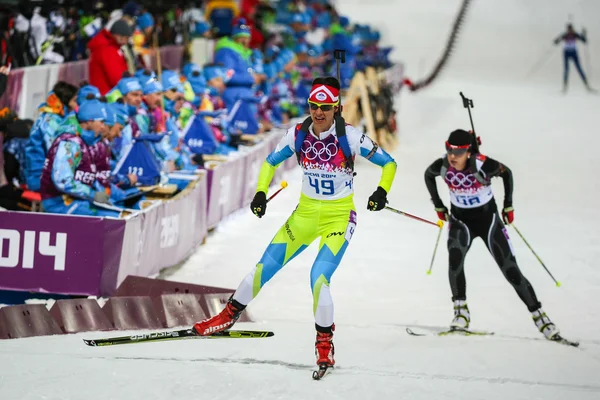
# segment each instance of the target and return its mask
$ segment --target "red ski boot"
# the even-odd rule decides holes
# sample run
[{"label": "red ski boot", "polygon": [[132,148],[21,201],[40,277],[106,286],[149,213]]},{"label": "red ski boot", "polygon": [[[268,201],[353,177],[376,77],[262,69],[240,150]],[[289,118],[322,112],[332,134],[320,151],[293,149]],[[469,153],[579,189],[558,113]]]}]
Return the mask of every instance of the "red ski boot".
[{"label": "red ski boot", "polygon": [[325,365],[329,367],[334,366],[335,362],[334,355],[333,332],[335,328],[335,325],[326,328],[316,325],[317,331],[315,346],[315,352],[317,360],[316,364],[320,366]]},{"label": "red ski boot", "polygon": [[194,324],[193,328],[196,333],[201,336],[207,336],[223,331],[228,330],[233,326],[240,316],[245,307],[245,306],[235,300],[231,297],[222,312],[210,318]]}]

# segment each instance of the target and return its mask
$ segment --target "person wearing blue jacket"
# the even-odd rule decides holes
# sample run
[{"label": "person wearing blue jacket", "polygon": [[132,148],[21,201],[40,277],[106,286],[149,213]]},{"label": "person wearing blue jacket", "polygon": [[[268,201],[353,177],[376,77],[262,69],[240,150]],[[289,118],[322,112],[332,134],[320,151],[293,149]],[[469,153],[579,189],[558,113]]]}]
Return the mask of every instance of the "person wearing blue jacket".
[{"label": "person wearing blue jacket", "polygon": [[237,23],[233,28],[231,37],[221,38],[216,44],[215,51],[214,62],[222,64],[226,69],[233,71],[233,74],[227,82],[227,86],[223,95],[223,99],[228,109],[232,108],[237,99],[242,98],[254,97],[253,84],[260,84],[267,77],[263,74],[257,74],[251,68],[251,59],[252,51],[249,47],[250,37],[250,30],[244,18],[240,18]]},{"label": "person wearing blue jacket", "polygon": [[46,155],[53,142],[56,137],[56,131],[63,121],[69,110],[76,108],[76,101],[77,87],[63,81],[58,81],[49,94],[45,102],[37,108],[40,113],[31,130],[29,138],[25,148],[25,178],[28,189],[32,191],[40,191],[40,179]]},{"label": "person wearing blue jacket", "polygon": [[97,178],[97,170],[92,149],[99,142],[101,133],[106,129],[104,122],[107,117],[107,112],[104,104],[97,100],[90,100],[84,102],[79,108],[77,113],[78,129],[74,134],[71,129],[58,129],[58,135],[48,152],[47,160],[44,166],[41,179],[42,206],[46,212],[62,214],[82,215],[108,217],[116,217],[120,216],[120,211],[105,208],[97,205],[105,204],[110,208],[109,192],[100,183]]}]

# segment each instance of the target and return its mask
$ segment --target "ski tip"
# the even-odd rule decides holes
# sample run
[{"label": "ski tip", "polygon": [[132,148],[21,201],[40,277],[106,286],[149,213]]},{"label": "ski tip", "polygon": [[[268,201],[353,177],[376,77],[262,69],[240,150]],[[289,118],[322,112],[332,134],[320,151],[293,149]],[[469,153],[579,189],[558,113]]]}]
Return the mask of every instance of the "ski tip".
[{"label": "ski tip", "polygon": [[95,341],[93,340],[83,339],[83,341],[87,346],[91,346],[93,347],[97,346]]}]

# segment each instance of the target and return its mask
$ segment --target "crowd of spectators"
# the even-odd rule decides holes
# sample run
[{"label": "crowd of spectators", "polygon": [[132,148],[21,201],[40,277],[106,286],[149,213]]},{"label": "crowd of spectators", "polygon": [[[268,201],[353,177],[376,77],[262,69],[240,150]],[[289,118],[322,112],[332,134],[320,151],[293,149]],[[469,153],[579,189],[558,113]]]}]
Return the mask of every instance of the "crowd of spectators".
[{"label": "crowd of spectators", "polygon": [[[368,26],[354,23],[336,11],[327,0],[283,0],[277,1],[241,0],[240,4],[226,0],[137,3],[118,4],[110,1],[63,1],[50,2],[22,2],[14,8],[4,8],[0,14],[1,50],[0,88],[9,68],[89,59],[89,82],[71,83],[59,81],[39,107],[35,120],[19,120],[13,110],[0,110],[0,130],[3,134],[6,181],[0,188],[0,208],[19,209],[37,194],[46,212],[117,217],[123,207],[138,207],[143,195],[142,187],[168,182],[184,188],[189,180],[172,177],[172,173],[191,174],[203,165],[206,154],[229,155],[236,152],[246,136],[262,133],[307,113],[307,99],[312,81],[316,76],[335,75],[334,49],[346,50],[346,60],[341,69],[341,86],[347,88],[355,72],[369,66],[390,67],[389,48],[380,48],[378,31]],[[165,68],[155,72],[150,68],[158,45],[188,45],[191,40],[198,37],[214,40],[214,53],[211,63],[196,66],[185,51],[180,69]]]}]

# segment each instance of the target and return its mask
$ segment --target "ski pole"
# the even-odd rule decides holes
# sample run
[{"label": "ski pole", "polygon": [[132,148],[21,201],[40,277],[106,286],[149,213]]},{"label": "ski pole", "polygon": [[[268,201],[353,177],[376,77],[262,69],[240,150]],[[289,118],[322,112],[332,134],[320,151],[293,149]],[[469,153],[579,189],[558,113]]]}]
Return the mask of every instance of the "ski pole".
[{"label": "ski pole", "polygon": [[[341,86],[341,81],[340,62],[344,64],[346,60],[345,51],[346,50],[336,49],[334,51],[334,58],[336,62],[336,65],[337,79]],[[339,99],[339,105],[337,113],[338,117],[342,115],[342,105],[341,92],[340,90]]]},{"label": "ski pole", "polygon": [[528,242],[527,241],[514,224],[510,224],[515,230],[520,237],[540,263],[549,275],[554,281],[555,282],[557,287],[558,287],[562,286],[560,282],[556,280],[549,270],[545,265],[541,259],[535,252]]},{"label": "ski pole", "polygon": [[429,269],[427,272],[428,275],[431,275],[431,273],[438,246],[441,236],[443,230],[443,226],[444,224],[442,220],[439,220],[438,223],[439,227],[439,231],[438,234],[433,253]]},{"label": "ski pole", "polygon": [[460,92],[460,95],[462,99],[464,108],[467,108],[469,116],[470,122],[475,140],[474,148],[475,152],[479,152],[479,145],[477,135],[475,130],[471,112],[470,110],[474,107],[473,100],[468,98],[464,96],[462,92]]},{"label": "ski pole", "polygon": [[441,228],[443,226],[443,222],[439,221],[436,223],[405,212],[388,206],[385,206],[385,210],[386,209],[393,212],[413,219],[433,225]]},{"label": "ski pole", "polygon": [[273,194],[267,199],[267,203],[270,201],[285,188],[289,185],[287,183],[285,180],[280,183],[281,187]]}]

